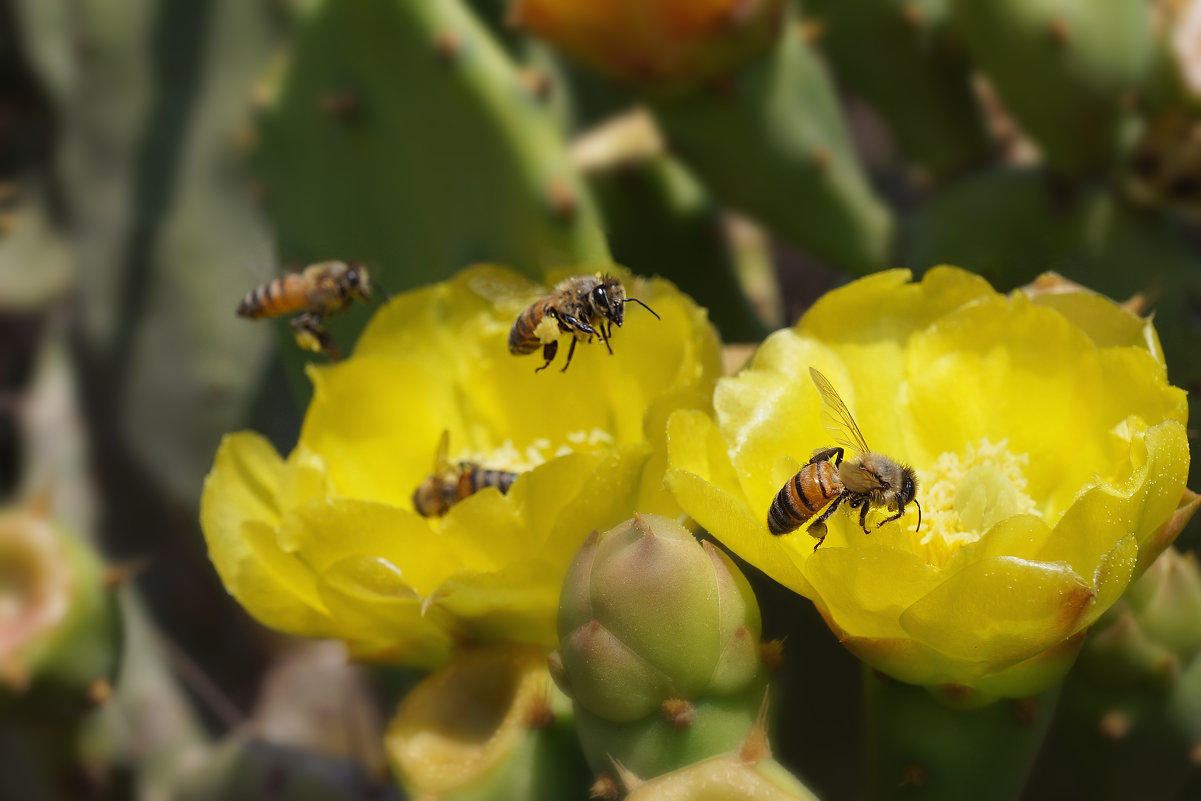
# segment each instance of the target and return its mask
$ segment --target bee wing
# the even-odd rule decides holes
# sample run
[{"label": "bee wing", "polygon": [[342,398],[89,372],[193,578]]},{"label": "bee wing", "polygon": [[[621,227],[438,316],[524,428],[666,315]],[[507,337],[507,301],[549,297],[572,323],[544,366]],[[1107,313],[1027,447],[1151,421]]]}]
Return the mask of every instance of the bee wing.
[{"label": "bee wing", "polygon": [[838,444],[861,453],[868,453],[870,449],[846,405],[827,378],[814,368],[810,367],[811,376],[825,405],[825,411],[832,425],[827,428],[833,433]]},{"label": "bee wing", "polygon": [[454,472],[448,458],[449,452],[449,430],[444,429],[440,437],[436,448],[434,464],[433,475],[440,476],[444,476]]}]

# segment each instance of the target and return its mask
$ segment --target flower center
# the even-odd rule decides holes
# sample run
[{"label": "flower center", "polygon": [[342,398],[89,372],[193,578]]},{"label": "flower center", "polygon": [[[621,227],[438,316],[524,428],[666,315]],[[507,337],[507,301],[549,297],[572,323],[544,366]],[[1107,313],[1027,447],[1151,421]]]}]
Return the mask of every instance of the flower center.
[{"label": "flower center", "polygon": [[942,566],[963,545],[976,541],[995,524],[1013,515],[1036,512],[1036,503],[1026,492],[1027,484],[1025,470],[1028,454],[1014,454],[1008,450],[1007,439],[995,444],[985,438],[975,445],[969,444],[962,453],[943,453],[936,460],[932,468],[921,475],[920,499],[923,509],[922,532],[915,534],[914,551],[931,565]]},{"label": "flower center", "polygon": [[547,438],[537,438],[524,448],[518,448],[508,439],[491,451],[463,451],[455,457],[454,461],[470,461],[485,468],[520,473],[528,471],[556,457],[572,453],[589,452],[612,448],[615,441],[611,432],[598,428],[579,430],[568,433],[564,442],[556,446]]}]

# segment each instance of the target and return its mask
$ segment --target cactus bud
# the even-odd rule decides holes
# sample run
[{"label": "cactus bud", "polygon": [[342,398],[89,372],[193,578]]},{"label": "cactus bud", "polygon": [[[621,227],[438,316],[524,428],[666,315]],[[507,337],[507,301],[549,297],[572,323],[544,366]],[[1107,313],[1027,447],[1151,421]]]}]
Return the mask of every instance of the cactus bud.
[{"label": "cactus bud", "polygon": [[577,729],[589,761],[598,773],[618,761],[635,775],[652,776],[736,748],[752,727],[765,690],[766,672],[760,658],[760,615],[749,584],[726,555],[709,543],[699,544],[685,528],[673,520],[655,515],[637,515],[610,531],[590,536],[575,558],[564,583],[558,621],[561,649],[555,660],[557,681],[574,699]]},{"label": "cactus bud", "polygon": [[405,697],[386,735],[386,750],[407,797],[481,801],[518,798],[539,801],[583,796],[590,780],[571,727],[570,706],[549,680],[544,651],[530,646],[500,645],[464,652],[448,665],[425,680]]},{"label": "cactus bud", "polygon": [[78,715],[106,697],[100,688],[111,686],[119,654],[121,638],[120,620],[113,594],[105,579],[105,569],[94,552],[84,543],[58,527],[37,510],[0,511],[0,709],[27,712],[41,720],[55,714]]}]

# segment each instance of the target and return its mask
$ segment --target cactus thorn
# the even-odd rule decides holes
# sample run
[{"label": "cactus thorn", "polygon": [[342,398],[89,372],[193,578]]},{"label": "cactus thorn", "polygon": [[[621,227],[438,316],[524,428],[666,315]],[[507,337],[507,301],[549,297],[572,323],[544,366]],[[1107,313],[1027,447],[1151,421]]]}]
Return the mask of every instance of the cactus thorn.
[{"label": "cactus thorn", "polygon": [[921,26],[925,19],[925,14],[922,8],[916,2],[908,2],[900,6],[899,12],[903,22],[909,27],[915,29]]},{"label": "cactus thorn", "polygon": [[734,0],[724,11],[720,22],[732,28],[743,26],[749,21],[753,22],[761,4],[761,0]]},{"label": "cactus thorn", "polygon": [[0,661],[0,684],[17,693],[22,693],[28,689],[30,682],[30,676],[27,667],[14,656]]},{"label": "cactus thorn", "polygon": [[1066,22],[1060,17],[1056,17],[1049,22],[1048,27],[1048,35],[1053,44],[1059,47],[1065,46],[1070,40],[1070,29]]},{"label": "cactus thorn", "polygon": [[904,767],[902,771],[902,775],[898,785],[919,788],[924,787],[927,783],[929,779],[929,774],[927,769],[922,766],[915,764],[909,764]]},{"label": "cactus thorn", "polygon": [[1192,766],[1201,766],[1201,743],[1197,743],[1190,749],[1189,756],[1189,761]]},{"label": "cactus thorn", "polygon": [[622,785],[628,794],[644,783],[644,781],[632,771],[628,769],[618,760],[612,758],[614,768]]},{"label": "cactus thorn", "polygon": [[688,730],[695,721],[695,706],[687,699],[672,698],[663,701],[659,709],[665,720],[678,730]]},{"label": "cactus thorn", "polygon": [[33,493],[26,505],[26,511],[32,516],[40,520],[45,521],[50,519],[53,511],[53,499],[51,490],[47,487],[42,487]]},{"label": "cactus thorn", "polygon": [[1037,721],[1040,710],[1040,705],[1036,698],[1022,698],[1012,700],[1012,712],[1016,721],[1020,726],[1027,727],[1032,725]]},{"label": "cactus thorn", "polygon": [[561,177],[555,177],[548,184],[547,191],[553,213],[561,219],[568,220],[575,216],[579,205],[577,196],[566,180]]},{"label": "cactus thorn", "polygon": [[114,689],[111,683],[105,678],[98,678],[89,683],[86,693],[88,700],[97,705],[106,703],[113,695]]},{"label": "cactus thorn", "polygon": [[596,799],[600,801],[616,801],[621,795],[620,788],[616,780],[610,772],[606,771],[602,771],[597,777],[589,789],[589,798]]},{"label": "cactus thorn", "polygon": [[784,649],[784,639],[780,638],[760,643],[760,657],[770,672],[775,673],[779,671],[784,664],[785,660]]},{"label": "cactus thorn", "polygon": [[141,573],[149,565],[149,557],[144,555],[115,564],[107,566],[102,576],[103,586],[110,591],[119,589],[129,583],[133,578]]},{"label": "cactus thorn", "polygon": [[340,121],[348,121],[358,116],[362,109],[362,100],[358,91],[348,88],[343,88],[338,90],[325,93],[318,99],[318,108],[324,114]]},{"label": "cactus thorn", "polygon": [[767,731],[767,725],[770,689],[765,689],[764,696],[753,727],[739,748],[738,755],[739,760],[746,764],[753,765],[771,756],[771,748]]},{"label": "cactus thorn", "polygon": [[538,101],[546,101],[551,95],[553,84],[548,74],[537,69],[526,68],[519,72],[518,79],[522,86],[528,94]]},{"label": "cactus thorn", "polygon": [[798,23],[798,27],[800,35],[803,41],[809,44],[815,44],[820,40],[824,33],[825,26],[823,22],[819,20],[805,20]]},{"label": "cactus thorn", "polygon": [[437,56],[443,61],[448,63],[453,61],[460,55],[462,48],[462,41],[458,34],[452,31],[441,31],[435,36],[434,49]]},{"label": "cactus thorn", "polygon": [[547,693],[532,700],[525,711],[524,722],[527,728],[534,729],[547,729],[554,723],[555,717]]},{"label": "cactus thorn", "polygon": [[1112,710],[1102,715],[1098,725],[1099,733],[1107,739],[1114,741],[1122,740],[1129,734],[1131,727],[1131,722],[1126,713]]}]

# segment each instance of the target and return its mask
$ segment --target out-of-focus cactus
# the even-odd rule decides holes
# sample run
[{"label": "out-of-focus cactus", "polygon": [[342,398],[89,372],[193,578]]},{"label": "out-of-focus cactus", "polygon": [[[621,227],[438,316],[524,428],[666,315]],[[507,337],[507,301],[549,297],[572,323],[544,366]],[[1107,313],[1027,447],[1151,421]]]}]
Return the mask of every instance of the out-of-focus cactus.
[{"label": "out-of-focus cactus", "polygon": [[292,57],[280,85],[267,91],[259,162],[265,179],[266,196],[285,259],[356,258],[373,266],[384,286],[393,291],[440,279],[474,261],[502,262],[539,279],[546,268],[584,262],[605,263],[609,257],[591,197],[568,160],[567,150],[541,89],[525,80],[501,48],[459,0],[368,0],[316,3],[300,16]]},{"label": "out-of-focus cactus", "polygon": [[817,45],[826,53],[840,78],[879,112],[895,135],[901,150],[936,177],[945,177],[987,160],[991,147],[971,81],[971,69],[962,45],[950,27],[948,0],[863,0],[851,3],[825,0],[804,3],[802,8],[815,32]]},{"label": "out-of-focus cactus", "polygon": [[590,778],[574,735],[570,702],[551,683],[543,650],[527,646],[501,645],[463,652],[457,659],[422,682],[404,699],[386,734],[386,748],[401,787],[413,798],[435,798],[445,801],[506,801],[512,799],[543,801],[584,797]]},{"label": "out-of-focus cactus", "polygon": [[1152,64],[1151,6],[1144,0],[1114,0],[1105,5],[1103,14],[1094,0],[951,0],[954,24],[967,44],[970,55],[996,88],[1006,106],[1040,147],[1047,164],[1064,173],[1077,176],[1103,169],[1114,162],[1134,94],[1144,87]]},{"label": "out-of-focus cactus", "polygon": [[275,801],[398,801],[401,796],[376,778],[367,776],[351,762],[263,741],[231,736],[204,762],[196,765],[176,782],[169,797],[181,801],[225,801],[229,799],[269,798]]},{"label": "out-of-focus cactus", "polygon": [[[1082,650],[1078,663],[1064,687],[1059,711],[1041,765],[1052,793],[1066,793],[1100,799],[1162,799],[1190,797],[1176,794],[1195,767],[1201,740],[1201,579],[1195,553],[1182,554],[1172,548],[1164,553],[1100,622]],[[1051,784],[1057,779],[1064,783],[1070,775],[1071,787]]]},{"label": "out-of-focus cactus", "polygon": [[[774,38],[754,37],[758,56],[726,59],[726,37],[739,38],[737,25],[698,29],[687,26],[671,33],[710,61],[686,71],[693,78],[690,89],[664,93],[661,82],[622,65],[650,63],[667,49],[661,42],[641,36],[647,12],[656,20],[670,20],[675,13],[690,19],[699,12],[691,4],[662,0],[621,6],[598,2],[574,3],[570,14],[541,20],[534,31],[571,52],[583,26],[576,25],[586,15],[622,40],[620,48],[589,53],[590,61],[606,57],[606,71],[620,74],[647,96],[670,147],[716,195],[814,255],[846,270],[869,271],[885,265],[892,235],[892,218],[868,183],[858,163],[828,77],[817,56],[802,39],[800,31],[786,20]],[[773,3],[743,3],[743,13],[767,19],[781,14]],[[720,7],[735,8],[729,2],[704,3],[707,14]],[[517,13],[518,22],[530,16]]]},{"label": "out-of-focus cactus", "polygon": [[94,551],[76,536],[61,529],[37,507],[0,511],[0,553],[5,591],[5,612],[0,631],[0,709],[40,724],[50,721],[69,722],[110,696],[121,645],[120,617],[112,589],[106,580],[105,568]]},{"label": "out-of-focus cactus", "polygon": [[689,0],[646,3],[641,0],[618,2],[577,2],[573,0],[518,0],[513,3],[512,20],[520,26],[555,43],[561,49],[600,72],[618,80],[662,94],[682,91],[727,74],[764,50],[774,38],[783,16],[784,0]]},{"label": "out-of-focus cactus", "polygon": [[676,521],[656,515],[638,515],[604,534],[592,533],[577,555],[564,583],[559,615],[560,652],[552,656],[552,670],[558,683],[574,700],[577,731],[591,766],[599,773],[610,769],[613,759],[640,777],[651,777],[736,748],[752,729],[766,690],[766,671],[759,656],[760,616],[750,585],[726,555],[709,543],[700,544]]},{"label": "out-of-focus cactus", "polygon": [[767,333],[745,296],[743,263],[733,245],[721,207],[709,196],[687,167],[667,154],[655,125],[644,111],[635,111],[578,138],[572,148],[573,158],[587,177],[604,214],[609,242],[617,261],[637,273],[658,274],[678,284],[692,286],[694,300],[711,311],[712,319],[726,341],[756,341]]}]

